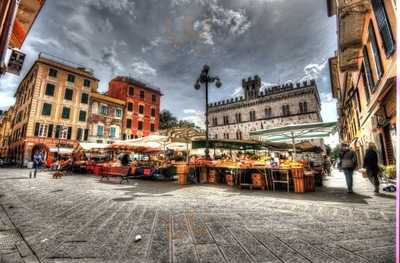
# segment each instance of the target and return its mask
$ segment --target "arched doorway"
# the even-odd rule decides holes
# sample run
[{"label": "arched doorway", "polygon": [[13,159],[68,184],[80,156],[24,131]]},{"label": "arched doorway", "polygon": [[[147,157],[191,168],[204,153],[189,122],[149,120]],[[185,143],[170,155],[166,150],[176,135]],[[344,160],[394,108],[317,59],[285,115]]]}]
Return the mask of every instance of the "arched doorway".
[{"label": "arched doorway", "polygon": [[34,155],[37,151],[42,152],[43,156],[43,159],[46,160],[47,160],[48,155],[49,151],[48,147],[46,145],[42,144],[37,144],[33,146],[31,154],[31,159],[33,162],[33,157]]}]

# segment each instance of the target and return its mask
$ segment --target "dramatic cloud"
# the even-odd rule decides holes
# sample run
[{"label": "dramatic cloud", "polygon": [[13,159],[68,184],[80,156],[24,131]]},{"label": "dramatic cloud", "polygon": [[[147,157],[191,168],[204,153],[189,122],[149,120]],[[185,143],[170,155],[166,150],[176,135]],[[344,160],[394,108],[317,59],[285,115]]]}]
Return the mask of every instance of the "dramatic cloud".
[{"label": "dramatic cloud", "polygon": [[132,73],[136,76],[141,77],[139,78],[150,77],[155,76],[157,72],[156,69],[152,68],[147,62],[142,59],[138,58],[135,58],[134,61],[131,66],[132,68]]},{"label": "dramatic cloud", "polygon": [[308,64],[304,69],[305,76],[301,79],[301,81],[309,79],[319,79],[320,76],[322,71],[327,64],[327,61],[324,62],[320,64]]},{"label": "dramatic cloud", "polygon": [[[201,118],[204,111],[204,89],[197,91],[192,87],[204,64],[210,65],[211,73],[220,77],[224,85],[220,89],[210,86],[210,102],[241,95],[241,80],[250,76],[260,75],[264,87],[276,84],[312,78],[316,78],[324,105],[323,118],[328,120],[331,115],[336,116],[336,111],[330,98],[324,95],[330,92],[329,72],[326,61],[333,55],[336,48],[336,19],[326,17],[326,1],[304,0],[289,1],[279,0],[173,0],[151,1],[125,0],[70,0],[68,1],[47,1],[22,48],[27,55],[23,71],[19,78],[8,74],[0,80],[1,105],[11,105],[14,100],[13,95],[18,83],[37,57],[38,52],[45,52],[55,56],[93,69],[96,77],[100,80],[99,89],[105,91],[110,80],[119,74],[127,75],[141,79],[161,88],[164,95],[161,101],[162,108],[168,109],[180,118],[191,119],[200,124],[204,122]],[[334,108],[328,112],[326,106]]]}]

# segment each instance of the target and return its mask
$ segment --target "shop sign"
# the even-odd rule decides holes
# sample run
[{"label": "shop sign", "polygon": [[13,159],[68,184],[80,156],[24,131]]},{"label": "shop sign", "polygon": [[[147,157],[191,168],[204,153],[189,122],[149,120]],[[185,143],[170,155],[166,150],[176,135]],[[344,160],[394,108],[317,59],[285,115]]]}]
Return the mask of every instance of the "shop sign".
[{"label": "shop sign", "polygon": [[10,58],[8,62],[7,68],[7,72],[12,74],[19,75],[21,71],[25,58],[26,55],[22,52],[16,49],[12,49],[12,54],[11,52]]}]

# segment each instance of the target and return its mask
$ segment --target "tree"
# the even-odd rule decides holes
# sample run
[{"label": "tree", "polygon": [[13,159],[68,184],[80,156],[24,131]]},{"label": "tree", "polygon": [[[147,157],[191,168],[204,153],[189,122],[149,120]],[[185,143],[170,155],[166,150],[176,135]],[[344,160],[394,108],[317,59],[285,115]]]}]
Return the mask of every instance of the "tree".
[{"label": "tree", "polygon": [[331,158],[333,159],[337,159],[335,160],[339,159],[340,150],[341,150],[339,143],[338,145],[336,145],[334,149],[333,149],[331,153]]},{"label": "tree", "polygon": [[176,128],[176,127],[183,128],[198,128],[194,123],[186,120],[178,120],[170,111],[166,110],[162,110],[160,113],[160,128],[161,130],[165,129]]},{"label": "tree", "polygon": [[332,152],[332,149],[330,145],[325,144],[326,154],[327,156],[331,156]]},{"label": "tree", "polygon": [[160,113],[159,117],[160,119],[160,129],[167,129],[171,128],[176,127],[178,122],[176,117],[174,117],[170,111],[166,110],[162,110]]}]

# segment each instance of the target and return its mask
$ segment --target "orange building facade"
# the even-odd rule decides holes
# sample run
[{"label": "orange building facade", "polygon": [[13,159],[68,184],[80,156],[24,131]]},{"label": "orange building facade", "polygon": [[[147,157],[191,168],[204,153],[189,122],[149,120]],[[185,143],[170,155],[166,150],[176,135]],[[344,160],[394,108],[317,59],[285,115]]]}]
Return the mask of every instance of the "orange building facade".
[{"label": "orange building facade", "polygon": [[130,77],[118,76],[110,81],[107,95],[125,101],[125,106],[123,119],[122,138],[125,139],[130,139],[147,136],[151,134],[156,134],[159,130],[160,99],[162,95],[160,90],[149,86],[149,85]]},{"label": "orange building facade", "polygon": [[397,56],[396,43],[396,29],[397,23],[395,1],[391,0],[328,0],[328,15],[337,17],[338,49],[334,56],[329,61],[331,77],[332,93],[337,100],[337,108],[339,119],[339,133],[341,141],[348,143],[356,150],[358,158],[362,160],[369,142],[374,142],[378,147],[381,163],[385,165],[390,165],[395,163],[397,137],[396,136],[396,60]]},{"label": "orange building facade", "polygon": [[58,61],[40,54],[39,57],[34,63],[18,87],[15,94],[16,99],[12,123],[12,129],[8,149],[8,158],[22,165],[31,160],[35,150],[43,151],[47,157],[54,159],[58,153],[70,153],[79,141],[86,141],[89,134],[87,123],[89,112],[89,101],[91,92],[97,89],[98,81],[89,70]]}]

